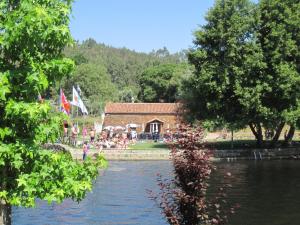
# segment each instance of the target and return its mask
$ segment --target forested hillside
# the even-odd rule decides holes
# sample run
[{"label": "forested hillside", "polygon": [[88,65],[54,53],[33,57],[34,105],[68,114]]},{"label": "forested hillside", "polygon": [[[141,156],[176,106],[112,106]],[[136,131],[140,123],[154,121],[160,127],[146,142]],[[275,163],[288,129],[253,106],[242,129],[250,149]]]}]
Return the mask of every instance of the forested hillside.
[{"label": "forested hillside", "polygon": [[[144,94],[140,94],[141,90],[140,79],[145,71],[154,67],[156,68],[166,64],[174,66],[184,64],[186,64],[186,56],[184,51],[174,54],[170,54],[166,48],[161,49],[148,53],[140,53],[124,48],[117,48],[97,43],[94,39],[89,39],[81,43],[77,42],[73,47],[69,47],[65,49],[65,55],[74,60],[76,65],[75,70],[69,77],[65,77],[58,86],[62,87],[70,99],[72,86],[79,85],[82,92],[83,99],[89,111],[93,114],[100,113],[104,106],[105,102],[110,101],[130,102],[133,100],[136,102],[145,100]],[[143,98],[139,97],[137,96],[143,96]]]}]

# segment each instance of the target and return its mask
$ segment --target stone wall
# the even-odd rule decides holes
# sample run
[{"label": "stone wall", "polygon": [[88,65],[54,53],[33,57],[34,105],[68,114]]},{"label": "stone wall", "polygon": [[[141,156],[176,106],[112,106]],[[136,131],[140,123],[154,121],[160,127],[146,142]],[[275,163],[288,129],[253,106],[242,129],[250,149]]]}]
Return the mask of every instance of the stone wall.
[{"label": "stone wall", "polygon": [[[283,159],[287,159],[300,160],[300,148],[277,148],[275,149],[241,149],[229,150],[231,149],[223,150],[216,150],[213,152],[215,157],[211,160],[262,160]],[[101,150],[107,160],[170,160],[170,149],[140,150],[125,150],[112,149],[108,150]],[[68,152],[70,152],[73,158],[81,160],[82,158],[82,149],[75,149],[68,146],[62,145]],[[93,158],[97,156],[100,152],[97,150],[93,149],[87,154]]]},{"label": "stone wall", "polygon": [[[107,160],[113,161],[128,160],[126,161],[135,160],[170,160],[170,151],[166,149],[158,149],[156,150],[102,150],[101,152]],[[72,150],[72,157],[75,159],[81,160],[82,158],[82,151],[80,150]],[[97,156],[100,152],[96,150],[93,150],[89,151],[88,156],[92,157],[93,158]]]},{"label": "stone wall", "polygon": [[272,149],[239,149],[229,150],[231,149],[225,150],[215,150],[214,153],[214,157],[220,159],[247,159],[251,160],[280,159],[300,159],[300,148],[276,148]]}]

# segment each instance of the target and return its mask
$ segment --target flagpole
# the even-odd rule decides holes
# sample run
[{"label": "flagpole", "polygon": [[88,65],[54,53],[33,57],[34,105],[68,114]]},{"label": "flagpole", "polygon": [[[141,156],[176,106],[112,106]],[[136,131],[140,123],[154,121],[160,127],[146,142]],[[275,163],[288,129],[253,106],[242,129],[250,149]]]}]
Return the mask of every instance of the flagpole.
[{"label": "flagpole", "polygon": [[[71,110],[72,120],[74,120],[74,105],[71,104],[72,109]],[[74,86],[72,86],[72,101],[74,101],[74,95],[73,90]]]},{"label": "flagpole", "polygon": [[77,108],[77,128],[78,126],[78,106]]},{"label": "flagpole", "polygon": [[61,109],[61,86],[59,89],[59,93],[58,106],[58,110],[60,113]]},{"label": "flagpole", "polygon": [[[78,126],[78,112],[79,114],[78,109],[79,107],[77,107],[77,128]],[[77,86],[77,90],[79,93],[80,96],[80,92],[78,90],[78,84]]]},{"label": "flagpole", "polygon": [[71,118],[74,119],[74,105],[71,104]]}]

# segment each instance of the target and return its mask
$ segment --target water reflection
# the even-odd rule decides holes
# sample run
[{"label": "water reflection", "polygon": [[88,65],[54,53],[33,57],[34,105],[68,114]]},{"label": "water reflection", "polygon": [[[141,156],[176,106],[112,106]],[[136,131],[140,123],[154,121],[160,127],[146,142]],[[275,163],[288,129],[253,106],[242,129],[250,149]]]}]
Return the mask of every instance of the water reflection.
[{"label": "water reflection", "polygon": [[232,171],[234,178],[233,187],[229,192],[229,198],[231,202],[236,202],[241,204],[241,208],[237,211],[236,215],[232,216],[230,222],[231,225],[292,225],[300,224],[300,216],[298,207],[300,203],[299,191],[300,179],[300,161],[260,161],[254,162],[246,162],[226,164],[219,164],[220,171]]},{"label": "water reflection", "polygon": [[[69,200],[64,201],[61,205],[54,204],[50,206],[39,200],[35,209],[14,208],[13,213],[13,224],[22,225],[39,225],[44,224],[59,225],[63,224],[88,225],[92,224],[111,225],[165,225],[167,224],[160,214],[160,210],[148,198],[145,189],[157,190],[156,181],[156,173],[158,172],[167,177],[171,177],[171,166],[170,162],[161,161],[157,162],[112,162],[109,168],[96,182],[94,186],[93,193],[89,193],[84,201],[78,204]],[[228,193],[229,202],[238,203],[242,206],[230,220],[230,225],[295,225],[300,224],[300,215],[298,207],[300,203],[299,189],[300,185],[300,161],[243,161],[231,163],[217,163],[218,171],[212,180],[214,186],[220,185],[229,180],[224,180],[222,175],[229,170],[233,176],[229,181],[234,185]]]}]

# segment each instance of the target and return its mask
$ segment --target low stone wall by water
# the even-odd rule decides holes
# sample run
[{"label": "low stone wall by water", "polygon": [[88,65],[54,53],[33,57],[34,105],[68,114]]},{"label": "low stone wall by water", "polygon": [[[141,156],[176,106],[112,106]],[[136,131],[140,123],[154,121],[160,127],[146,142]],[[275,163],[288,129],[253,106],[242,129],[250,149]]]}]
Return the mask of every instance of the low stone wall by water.
[{"label": "low stone wall by water", "polygon": [[[159,150],[119,150],[113,149],[115,150],[102,150],[101,152],[107,160],[114,160],[118,161],[125,160],[170,160],[170,151],[166,149],[166,150],[163,149]],[[82,152],[83,151],[74,149],[71,153],[74,159],[82,159]],[[96,150],[90,150],[88,154],[89,156],[93,157],[97,156],[100,152]]]},{"label": "low stone wall by water", "polygon": [[[213,160],[258,160],[285,159],[300,159],[300,148],[277,148],[275,149],[238,149],[230,150],[232,149],[222,150],[215,150]],[[101,151],[93,149],[89,151],[88,155],[93,158],[97,156],[100,152],[104,155],[107,160],[114,160],[118,161],[123,160],[170,160],[170,150],[166,149],[144,150],[122,150],[117,149],[101,150]],[[70,152],[73,158],[80,160],[82,159],[82,150],[73,148],[65,145],[61,145],[66,151]]]},{"label": "low stone wall by water", "polygon": [[214,151],[214,155],[216,158],[232,160],[235,159],[253,160],[274,159],[300,159],[300,148],[276,148],[274,149],[245,149],[223,150],[216,150]]}]

